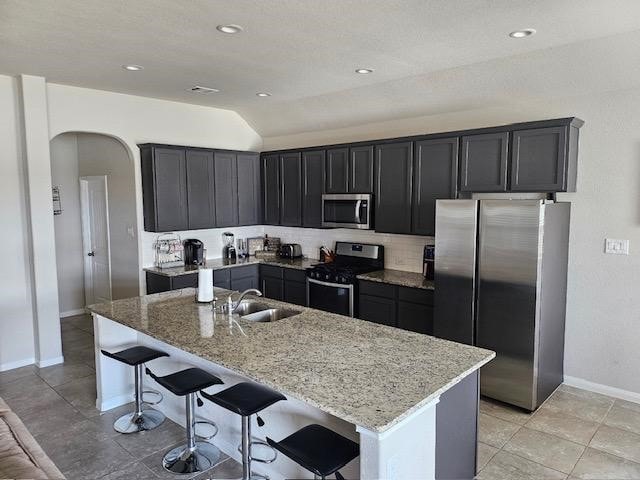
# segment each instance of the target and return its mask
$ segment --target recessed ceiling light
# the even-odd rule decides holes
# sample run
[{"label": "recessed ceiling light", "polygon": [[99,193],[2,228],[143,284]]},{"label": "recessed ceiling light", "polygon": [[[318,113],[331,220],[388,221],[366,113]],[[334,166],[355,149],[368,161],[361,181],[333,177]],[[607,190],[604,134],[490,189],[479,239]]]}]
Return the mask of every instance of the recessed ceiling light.
[{"label": "recessed ceiling light", "polygon": [[243,29],[241,26],[232,24],[227,24],[229,25],[219,25],[215,28],[219,31],[223,33],[230,34],[234,34],[242,31]]},{"label": "recessed ceiling light", "polygon": [[122,68],[128,71],[139,71],[144,69],[144,67],[140,65],[130,64],[128,65],[122,65]]},{"label": "recessed ceiling light", "polygon": [[256,96],[261,97],[270,97],[271,95],[270,93],[264,92],[260,92],[256,93]]},{"label": "recessed ceiling light", "polygon": [[192,87],[189,90],[196,93],[216,93],[220,92],[220,90],[215,88],[208,87],[196,85]]},{"label": "recessed ceiling light", "polygon": [[510,33],[509,34],[510,37],[515,38],[523,38],[531,36],[535,34],[536,30],[532,28],[526,28],[528,29],[517,30]]},{"label": "recessed ceiling light", "polygon": [[361,74],[369,74],[373,72],[373,69],[363,68],[359,68],[355,70],[356,73]]}]

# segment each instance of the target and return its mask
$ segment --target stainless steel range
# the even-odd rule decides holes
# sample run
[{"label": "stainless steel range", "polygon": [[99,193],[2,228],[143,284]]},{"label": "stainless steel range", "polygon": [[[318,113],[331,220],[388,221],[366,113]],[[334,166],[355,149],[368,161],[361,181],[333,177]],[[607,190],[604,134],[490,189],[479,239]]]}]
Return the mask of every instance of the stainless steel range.
[{"label": "stainless steel range", "polygon": [[383,269],[384,265],[384,246],[379,245],[344,242],[336,242],[335,252],[336,256],[334,261],[330,263],[319,264],[307,269],[307,303],[309,307],[353,317],[358,313],[355,300],[357,296],[357,275]]}]

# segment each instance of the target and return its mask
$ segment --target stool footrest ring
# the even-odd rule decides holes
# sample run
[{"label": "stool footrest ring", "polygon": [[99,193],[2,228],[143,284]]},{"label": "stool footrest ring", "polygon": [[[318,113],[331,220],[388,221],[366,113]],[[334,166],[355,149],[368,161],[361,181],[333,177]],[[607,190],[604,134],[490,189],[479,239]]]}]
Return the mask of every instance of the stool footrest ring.
[{"label": "stool footrest ring", "polygon": [[[275,449],[265,441],[252,436],[250,443],[250,448],[255,445],[263,446],[267,448],[273,452],[273,457],[269,459],[255,458],[257,457],[250,456],[250,460],[265,464],[269,464],[274,462],[277,458],[278,453],[276,449]],[[238,451],[242,454],[242,445],[238,445]]]},{"label": "stool footrest ring", "polygon": [[[200,420],[195,422],[196,428],[196,435],[201,438],[205,440],[209,440],[213,438],[218,434],[219,430],[219,428],[215,422],[209,421]],[[207,425],[215,429],[214,433],[208,436],[204,436],[198,433],[197,430],[197,426],[200,425]]]},{"label": "stool footrest ring", "polygon": [[[161,392],[154,390],[151,389],[147,389],[142,392],[143,393],[142,398],[142,402],[148,405],[153,406],[159,404],[163,399],[163,395]],[[157,396],[157,400],[151,400],[149,401],[145,400],[145,395],[153,395]]]}]

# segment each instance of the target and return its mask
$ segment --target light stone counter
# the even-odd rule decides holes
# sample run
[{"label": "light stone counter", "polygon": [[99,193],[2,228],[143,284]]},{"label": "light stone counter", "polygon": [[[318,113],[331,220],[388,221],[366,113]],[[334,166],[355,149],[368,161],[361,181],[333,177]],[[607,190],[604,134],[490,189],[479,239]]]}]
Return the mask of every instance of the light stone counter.
[{"label": "light stone counter", "polygon": [[[271,323],[254,323],[238,318],[235,326],[230,330],[227,315],[206,313],[207,308],[195,302],[195,289],[185,289],[94,305],[88,308],[94,313],[135,330],[179,349],[215,363],[297,399],[348,422],[378,433],[384,432],[432,401],[493,358],[495,354],[490,351],[347,317],[261,298],[259,302],[299,310],[301,314]],[[207,335],[202,330],[203,311],[213,318],[213,326]],[[215,289],[221,305],[230,291]]]},{"label": "light stone counter", "polygon": [[358,275],[357,278],[361,280],[397,285],[406,287],[423,289],[428,290],[434,290],[435,286],[434,282],[425,279],[422,273],[410,272],[398,270],[386,269]]},{"label": "light stone counter", "polygon": [[[262,264],[303,270],[321,262],[315,259],[301,258],[296,259],[268,258],[263,258],[249,257],[232,261],[220,258],[212,259],[207,259],[204,268],[211,268],[215,270],[245,266],[247,265]],[[199,266],[181,266],[168,268],[148,267],[143,268],[144,271],[166,276],[178,276],[198,273]]]}]

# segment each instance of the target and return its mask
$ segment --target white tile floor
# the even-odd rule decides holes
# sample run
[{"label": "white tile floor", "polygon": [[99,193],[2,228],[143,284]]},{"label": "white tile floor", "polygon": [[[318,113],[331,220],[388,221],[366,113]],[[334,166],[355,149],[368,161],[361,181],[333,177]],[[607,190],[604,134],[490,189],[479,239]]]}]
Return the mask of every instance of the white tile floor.
[{"label": "white tile floor", "polygon": [[640,405],[563,385],[533,414],[490,400],[482,399],[480,407],[480,428],[478,450],[478,480],[534,480],[546,479],[625,480],[640,479]]}]

